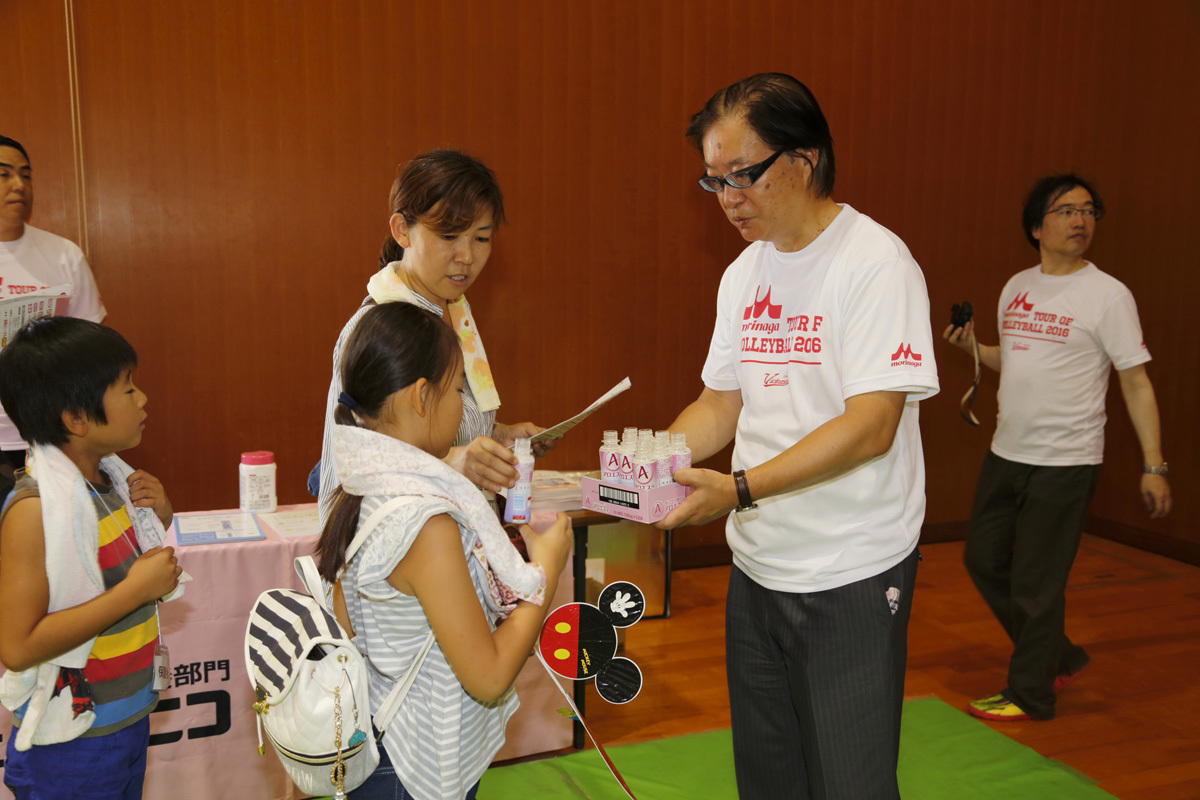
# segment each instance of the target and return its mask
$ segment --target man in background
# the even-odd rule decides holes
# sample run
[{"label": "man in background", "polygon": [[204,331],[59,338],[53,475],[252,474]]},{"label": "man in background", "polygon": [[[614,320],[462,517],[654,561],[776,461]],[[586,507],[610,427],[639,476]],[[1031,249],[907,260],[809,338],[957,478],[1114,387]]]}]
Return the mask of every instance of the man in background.
[{"label": "man in background", "polygon": [[[16,140],[0,135],[0,299],[7,299],[54,286],[69,284],[71,296],[67,315],[100,323],[106,315],[92,272],[80,248],[69,240],[27,224],[32,212],[34,195],[31,165],[25,148]],[[13,470],[23,467],[27,446],[6,413],[0,409],[0,503],[12,488]]]},{"label": "man in background", "polygon": [[[998,721],[1054,718],[1056,693],[1089,664],[1089,655],[1065,636],[1065,588],[1097,482],[1103,454],[1106,394],[1111,367],[1116,368],[1123,397],[1143,451],[1140,491],[1152,518],[1164,517],[1172,506],[1154,391],[1143,365],[1151,358],[1144,343],[1135,302],[1128,288],[1084,258],[1105,208],[1096,190],[1078,175],[1064,174],[1039,179],[1026,198],[1022,221],[1027,240],[1040,253],[1040,264],[1016,274],[1006,285],[999,299],[1000,345],[978,345],[980,361],[1000,373],[998,426],[980,472],[964,550],[964,562],[972,580],[1014,644],[1005,689],[968,705],[973,716]],[[970,354],[976,346],[973,321],[962,327],[949,326],[942,336]]]}]

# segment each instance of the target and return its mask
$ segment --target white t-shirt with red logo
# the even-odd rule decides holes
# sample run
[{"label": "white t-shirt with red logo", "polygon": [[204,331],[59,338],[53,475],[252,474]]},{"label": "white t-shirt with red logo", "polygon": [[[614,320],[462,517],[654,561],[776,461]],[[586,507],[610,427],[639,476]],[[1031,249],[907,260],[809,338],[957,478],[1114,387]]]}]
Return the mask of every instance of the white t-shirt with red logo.
[{"label": "white t-shirt with red logo", "polygon": [[886,455],[819,485],[758,501],[758,511],[730,515],[726,530],[736,565],[760,585],[776,591],[809,592],[834,588],[881,573],[905,558],[916,545],[925,508],[924,469],[916,402],[938,393],[928,297],[923,275],[903,242],[891,232],[844,204],[837,218],[813,242],[799,252],[781,253],[770,243],[754,242],[727,269],[720,284],[716,325],[702,376],[705,386],[717,391],[741,390],[743,406],[736,429],[733,469],[748,469],[769,460],[844,411],[847,397],[878,391],[904,391],[908,398],[893,445]]},{"label": "white t-shirt with red logo", "polygon": [[[7,299],[50,287],[66,284],[71,285],[71,296],[68,306],[68,316],[100,322],[104,319],[106,312],[90,268],[80,248],[69,240],[26,224],[21,238],[10,242],[0,242],[0,298]],[[27,448],[6,413],[0,407],[0,450],[21,450]]]},{"label": "white t-shirt with red logo", "polygon": [[1032,465],[1063,466],[1098,464],[1103,461],[1105,401],[1111,366],[1124,370],[1149,361],[1133,296],[1124,284],[1090,264],[1070,275],[1047,275],[1037,266],[1015,274],[1001,292],[998,310],[1001,362],[998,422],[991,449],[996,455],[1011,461]]}]

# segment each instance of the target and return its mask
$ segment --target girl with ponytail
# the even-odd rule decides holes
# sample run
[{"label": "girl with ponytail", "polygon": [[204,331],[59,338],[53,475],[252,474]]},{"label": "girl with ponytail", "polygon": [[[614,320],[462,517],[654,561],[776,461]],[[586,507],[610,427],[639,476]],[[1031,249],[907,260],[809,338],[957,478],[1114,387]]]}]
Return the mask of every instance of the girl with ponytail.
[{"label": "girl with ponytail", "polygon": [[[478,488],[442,460],[453,445],[462,414],[463,358],[455,333],[432,312],[408,303],[388,303],[367,308],[346,343],[332,439],[338,481],[315,554],[323,578],[332,585],[334,611],[371,664],[371,701],[378,704],[410,665],[432,629],[435,641],[398,713],[383,733],[380,768],[351,795],[358,800],[412,796],[421,800],[472,800],[481,776],[504,741],[504,726],[518,705],[511,686],[535,642],[571,547],[570,523],[562,513],[544,533],[521,527],[531,563],[522,560]],[[359,526],[376,510],[397,498],[403,498],[347,564],[344,555]]]}]

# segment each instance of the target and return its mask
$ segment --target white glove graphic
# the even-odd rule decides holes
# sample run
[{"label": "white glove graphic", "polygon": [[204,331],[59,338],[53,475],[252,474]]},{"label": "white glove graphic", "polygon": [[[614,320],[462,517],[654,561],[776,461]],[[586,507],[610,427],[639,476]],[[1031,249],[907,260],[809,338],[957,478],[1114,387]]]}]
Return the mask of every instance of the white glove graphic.
[{"label": "white glove graphic", "polygon": [[610,611],[620,614],[624,618],[629,616],[626,609],[633,607],[635,603],[631,601],[631,593],[628,592],[622,593],[618,590],[614,599],[610,604]]}]

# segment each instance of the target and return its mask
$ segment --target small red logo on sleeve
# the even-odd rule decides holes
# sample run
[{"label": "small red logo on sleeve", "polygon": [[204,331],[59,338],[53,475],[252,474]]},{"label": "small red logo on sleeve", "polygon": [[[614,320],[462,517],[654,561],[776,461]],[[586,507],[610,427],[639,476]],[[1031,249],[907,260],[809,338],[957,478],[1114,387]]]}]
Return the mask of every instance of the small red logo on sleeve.
[{"label": "small red logo on sleeve", "polygon": [[891,366],[907,365],[916,366],[920,366],[922,362],[922,355],[913,352],[911,345],[901,342],[896,352],[891,355]]}]

